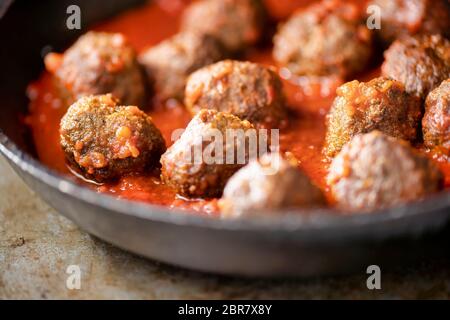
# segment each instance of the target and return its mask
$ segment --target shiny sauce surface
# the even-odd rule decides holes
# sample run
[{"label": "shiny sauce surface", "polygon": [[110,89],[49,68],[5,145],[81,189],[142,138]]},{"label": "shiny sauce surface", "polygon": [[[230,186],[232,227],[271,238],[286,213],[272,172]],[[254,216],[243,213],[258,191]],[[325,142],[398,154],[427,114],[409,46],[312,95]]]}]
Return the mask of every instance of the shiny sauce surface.
[{"label": "shiny sauce surface", "polygon": [[[67,108],[59,98],[50,73],[44,72],[39,79],[30,85],[27,93],[30,99],[30,107],[26,122],[30,126],[38,156],[42,163],[95,190],[112,194],[117,197],[186,210],[188,212],[214,216],[218,213],[217,200],[185,199],[179,196],[172,190],[161,183],[158,172],[145,174],[124,176],[118,181],[101,185],[94,185],[74,176],[67,167],[59,141],[59,123]],[[334,98],[335,88],[342,83],[331,81],[325,84],[303,83],[294,85],[291,81],[283,80],[288,101],[288,106],[291,110],[288,127],[280,131],[280,146],[282,152],[290,152],[298,161],[298,165],[325,193],[331,205],[332,200],[325,182],[329,161],[321,154],[325,135],[325,118]],[[96,25],[92,30],[123,33],[139,52],[178,32],[179,16],[189,1],[177,0],[159,0],[125,12],[111,20]],[[163,104],[153,99],[145,109],[163,134],[168,147],[172,144],[171,137],[173,131],[180,128],[185,128],[191,117],[181,104],[174,101],[169,101]],[[315,1],[295,0],[266,0],[272,21],[279,21],[289,16],[295,9],[306,6]],[[249,50],[242,59],[253,61],[268,65],[276,65],[272,59],[270,44]],[[432,153],[421,150],[438,163],[445,175],[445,186],[450,187],[450,166],[447,161],[439,160]],[[379,75],[379,68],[375,66],[370,70],[356,78],[366,81]]]}]

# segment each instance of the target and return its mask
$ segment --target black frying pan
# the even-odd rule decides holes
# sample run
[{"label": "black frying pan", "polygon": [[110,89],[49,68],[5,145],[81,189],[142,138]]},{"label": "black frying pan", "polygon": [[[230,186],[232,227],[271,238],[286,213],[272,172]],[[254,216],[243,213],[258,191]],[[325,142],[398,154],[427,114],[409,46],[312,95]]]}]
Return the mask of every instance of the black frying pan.
[{"label": "black frying pan", "polygon": [[78,185],[42,165],[36,160],[27,132],[19,120],[21,115],[26,113],[28,103],[25,93],[27,84],[38,76],[43,68],[41,52],[44,47],[50,46],[56,51],[61,51],[80,34],[65,28],[66,9],[69,4],[78,4],[83,12],[83,33],[89,24],[109,17],[131,6],[139,5],[140,0],[68,1],[25,1],[15,1],[6,9],[11,1],[1,1],[0,11],[6,11],[0,20],[0,107],[0,151],[15,170],[33,190],[57,210],[88,232],[117,246],[141,255],[171,264],[214,273],[253,276],[307,276],[346,273],[356,271],[364,272],[368,265],[375,264],[386,267],[400,263],[404,264],[416,259],[449,253],[450,243],[450,194],[445,192],[420,202],[368,215],[340,216],[326,211],[315,212],[311,215],[302,215],[297,212],[273,218],[229,221],[196,216],[161,207],[120,200],[104,194],[100,194]]}]

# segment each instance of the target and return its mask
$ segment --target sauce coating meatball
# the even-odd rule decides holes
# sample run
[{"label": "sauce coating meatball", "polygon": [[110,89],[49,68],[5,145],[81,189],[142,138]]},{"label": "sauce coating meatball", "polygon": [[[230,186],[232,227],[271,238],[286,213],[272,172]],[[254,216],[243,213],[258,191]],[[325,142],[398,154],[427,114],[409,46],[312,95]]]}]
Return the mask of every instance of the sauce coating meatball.
[{"label": "sauce coating meatball", "polygon": [[256,215],[267,210],[277,210],[293,208],[309,208],[325,204],[324,198],[320,190],[310,182],[309,178],[304,174],[293,164],[284,159],[277,153],[263,155],[261,158],[253,160],[247,165],[234,174],[226,184],[222,198],[219,203],[222,217],[232,218]]},{"label": "sauce coating meatball", "polygon": [[395,41],[384,54],[385,60],[382,66],[382,74],[397,80],[405,84],[407,92],[414,94],[424,100],[429,92],[439,85],[443,81],[450,77],[450,42],[440,35],[418,35],[413,37],[407,36]]},{"label": "sauce coating meatball", "polygon": [[52,63],[55,54],[51,54],[46,57],[46,65],[54,75],[64,97],[71,103],[84,96],[111,93],[127,105],[142,105],[145,100],[145,83],[143,73],[137,61],[135,51],[127,42],[123,35],[117,33],[113,34],[100,32],[88,32],[77,40],[63,55],[59,63]]},{"label": "sauce coating meatball", "polygon": [[286,68],[292,73],[299,76],[338,76],[343,78],[362,70],[367,64],[372,53],[371,34],[365,25],[361,23],[357,8],[352,4],[332,0],[325,1],[294,13],[288,21],[280,26],[274,40],[273,57],[278,64]]},{"label": "sauce coating meatball", "polygon": [[133,106],[120,106],[118,100],[109,95],[104,95],[83,97],[73,104],[61,120],[60,129],[60,142],[68,161],[72,168],[79,172],[86,178],[98,182],[102,182],[120,177],[121,175],[133,172],[140,172],[152,166],[157,166],[161,155],[166,149],[164,140],[160,132],[153,123],[151,118],[137,107]]},{"label": "sauce coating meatball", "polygon": [[351,212],[357,211],[361,212],[384,208],[419,199],[429,194],[439,191],[442,185],[442,175],[433,162],[410,147],[408,143],[402,140],[387,136],[377,130],[366,134],[355,136],[332,161],[327,178],[328,183],[339,208]]},{"label": "sauce coating meatball", "polygon": [[250,45],[254,44],[259,40],[261,36],[265,18],[264,8],[260,0],[203,0],[192,3],[185,11],[182,18],[181,29],[184,30],[194,31],[213,35],[224,43],[225,47],[232,52],[240,51]]},{"label": "sauce coating meatball", "polygon": [[447,156],[450,156],[450,78],[441,83],[441,85],[432,91],[427,97],[425,104],[425,114],[422,123],[422,127],[425,147],[426,146],[431,149],[438,151]]},{"label": "sauce coating meatball", "polygon": [[200,109],[211,109],[230,113],[244,120],[248,120],[256,126],[276,127],[282,125],[286,118],[285,100],[281,80],[274,70],[255,63],[225,60],[201,69],[193,73],[189,78],[186,86],[185,105],[192,114],[196,114]]},{"label": "sauce coating meatball", "polygon": [[[248,162],[250,158],[257,156],[259,139],[257,132],[251,123],[227,113],[218,112],[214,110],[201,110],[191,121],[182,135],[166,152],[161,158],[162,170],[162,180],[174,189],[181,195],[191,197],[203,197],[207,198],[220,196],[227,181],[234,173]],[[248,142],[253,138],[253,143]],[[233,136],[229,134],[237,134]]]},{"label": "sauce coating meatball", "polygon": [[383,43],[388,44],[405,35],[412,35],[420,33],[427,34],[442,34],[448,38],[450,35],[450,8],[448,0],[374,0],[368,5],[374,5],[379,7],[381,11],[381,29],[376,30],[379,37]]},{"label": "sauce coating meatball", "polygon": [[226,51],[221,42],[211,35],[189,32],[185,32],[178,34],[143,52],[139,57],[140,63],[145,67],[149,79],[154,88],[156,94],[163,100],[174,98],[181,100],[183,99],[186,80],[190,73],[202,67],[221,60],[227,56]]},{"label": "sauce coating meatball", "polygon": [[373,130],[379,130],[391,136],[414,142],[417,138],[422,114],[420,100],[416,97],[407,93],[403,84],[397,81],[381,77],[365,83],[355,80],[344,84],[337,89],[337,95],[327,117],[327,129],[324,152],[327,156],[332,157],[355,135],[369,132]]}]

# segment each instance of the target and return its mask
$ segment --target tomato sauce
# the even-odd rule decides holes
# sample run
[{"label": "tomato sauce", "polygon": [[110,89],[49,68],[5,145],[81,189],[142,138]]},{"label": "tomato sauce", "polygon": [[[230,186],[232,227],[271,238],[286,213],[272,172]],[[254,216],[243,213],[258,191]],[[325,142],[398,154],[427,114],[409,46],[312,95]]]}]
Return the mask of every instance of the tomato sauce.
[{"label": "tomato sauce", "polygon": [[[59,141],[59,123],[67,108],[59,98],[50,75],[45,71],[38,80],[30,85],[27,93],[31,101],[27,122],[31,128],[39,159],[46,165],[100,192],[109,193],[121,198],[156,204],[212,216],[217,214],[217,200],[185,199],[176,195],[174,191],[162,184],[157,173],[150,173],[143,175],[132,175],[123,177],[117,182],[100,185],[93,184],[74,176],[67,167]],[[291,113],[288,127],[280,131],[280,144],[282,152],[291,152],[298,161],[299,166],[324,192],[332,203],[325,180],[329,161],[321,154],[325,135],[325,117],[333,100],[335,88],[341,83],[330,83],[322,86],[312,83],[293,84],[284,79],[285,88]],[[97,31],[122,32],[139,52],[176,33],[178,29],[180,14],[189,1],[179,0],[159,0],[141,7],[130,10],[109,21],[97,25],[93,29]],[[147,110],[162,133],[168,146],[172,145],[171,136],[173,131],[186,126],[191,117],[182,105],[173,101],[162,104],[157,101],[150,101]],[[276,21],[288,17],[294,9],[308,5],[315,1],[297,0],[266,0],[272,20]],[[275,65],[271,56],[271,48],[268,46],[249,50],[244,59],[269,65]],[[450,166],[447,161],[439,160],[431,153],[424,151],[438,163],[446,176],[446,186],[450,186]],[[357,78],[365,81],[379,75],[379,68],[376,67]]]}]

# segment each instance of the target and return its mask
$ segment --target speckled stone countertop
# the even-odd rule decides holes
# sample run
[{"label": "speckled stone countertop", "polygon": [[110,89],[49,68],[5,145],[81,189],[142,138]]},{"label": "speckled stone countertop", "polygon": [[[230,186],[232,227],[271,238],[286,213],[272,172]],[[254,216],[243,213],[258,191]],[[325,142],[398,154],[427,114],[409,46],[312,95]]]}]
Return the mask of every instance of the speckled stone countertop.
[{"label": "speckled stone countertop", "polygon": [[[385,298],[389,299],[430,298],[450,299],[450,259],[428,261],[382,274],[381,282],[382,290],[371,291],[366,288],[366,274],[304,280],[252,280],[212,276],[179,269],[141,258],[135,256],[113,247],[85,233],[67,219],[57,213],[30,191],[0,156],[0,299],[72,299],[273,299],[348,299]],[[66,286],[67,275],[66,270],[69,265],[79,265],[82,272],[80,290],[69,290]]]}]

